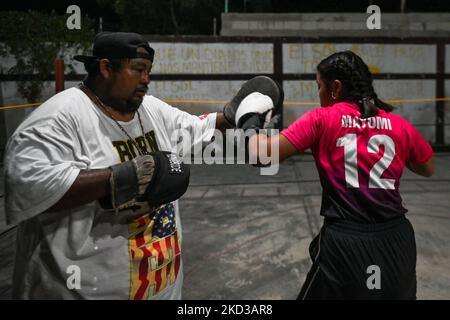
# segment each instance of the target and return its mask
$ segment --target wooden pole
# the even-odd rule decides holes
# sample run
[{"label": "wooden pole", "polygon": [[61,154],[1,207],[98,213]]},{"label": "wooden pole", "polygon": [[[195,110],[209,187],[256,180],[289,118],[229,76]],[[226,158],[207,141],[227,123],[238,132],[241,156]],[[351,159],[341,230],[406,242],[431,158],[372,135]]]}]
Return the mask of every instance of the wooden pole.
[{"label": "wooden pole", "polygon": [[55,93],[58,93],[64,90],[64,60],[62,59],[55,59],[54,63],[55,73]]}]

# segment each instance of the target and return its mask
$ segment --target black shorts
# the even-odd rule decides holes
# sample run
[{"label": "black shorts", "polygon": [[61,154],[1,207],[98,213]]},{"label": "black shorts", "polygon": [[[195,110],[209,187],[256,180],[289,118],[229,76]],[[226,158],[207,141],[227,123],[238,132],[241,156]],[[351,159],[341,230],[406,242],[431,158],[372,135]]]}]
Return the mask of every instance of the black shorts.
[{"label": "black shorts", "polygon": [[319,234],[312,242],[309,249],[313,264],[297,299],[416,299],[416,248],[414,232],[411,223],[404,217],[384,223],[374,224],[360,224],[342,221],[333,221],[326,220]]}]

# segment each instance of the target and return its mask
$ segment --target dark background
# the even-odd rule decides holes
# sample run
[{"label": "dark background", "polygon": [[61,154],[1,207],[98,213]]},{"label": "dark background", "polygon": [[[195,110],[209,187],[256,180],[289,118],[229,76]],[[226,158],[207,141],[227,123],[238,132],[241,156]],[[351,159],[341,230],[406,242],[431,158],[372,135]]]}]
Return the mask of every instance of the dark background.
[{"label": "dark background", "polygon": [[[16,0],[18,1],[4,2],[0,3],[0,11],[19,11],[26,12],[31,10],[44,13],[65,15],[68,5],[75,4],[79,6],[82,14],[94,19],[98,28],[100,16],[102,19],[103,30],[116,31],[133,31],[145,34],[166,35],[170,34],[177,35],[211,35],[213,31],[213,18],[217,19],[218,30],[220,30],[220,17],[225,7],[225,0],[118,0],[114,1],[102,0],[88,0],[52,1],[32,1]],[[326,0],[315,1],[281,0],[228,0],[228,12],[267,13],[300,13],[323,12],[366,12],[367,7],[372,4],[378,5],[382,12],[401,12],[401,0],[386,1]],[[446,0],[416,1],[405,0],[404,12],[450,12],[450,1]]]}]

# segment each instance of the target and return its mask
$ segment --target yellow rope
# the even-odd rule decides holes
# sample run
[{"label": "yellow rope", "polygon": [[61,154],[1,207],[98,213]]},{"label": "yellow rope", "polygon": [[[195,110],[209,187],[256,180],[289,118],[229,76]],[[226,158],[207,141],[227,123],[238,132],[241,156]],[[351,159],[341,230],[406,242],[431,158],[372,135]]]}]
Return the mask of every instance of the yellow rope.
[{"label": "yellow rope", "polygon": [[408,103],[413,102],[411,103],[418,102],[426,102],[445,101],[450,101],[450,98],[420,98],[416,99],[406,99],[390,100],[386,100],[386,102],[391,103],[400,103],[404,102]]},{"label": "yellow rope", "polygon": [[[445,98],[427,98],[407,99],[385,100],[384,101],[392,104],[405,103],[431,102],[444,101],[450,101],[450,97]],[[170,104],[218,104],[222,105],[226,103],[226,100],[163,100]],[[43,103],[32,103],[30,104],[24,104],[9,106],[0,106],[0,110],[16,109],[34,107]],[[283,103],[286,106],[318,106],[320,102],[294,102],[288,101]]]},{"label": "yellow rope", "polygon": [[10,106],[1,106],[0,109],[1,110],[13,109],[26,108],[40,105],[41,103],[34,103],[30,104],[25,104]]},{"label": "yellow rope", "polygon": [[182,103],[201,104],[224,104],[229,101],[223,100],[163,100],[167,103],[172,104]]}]

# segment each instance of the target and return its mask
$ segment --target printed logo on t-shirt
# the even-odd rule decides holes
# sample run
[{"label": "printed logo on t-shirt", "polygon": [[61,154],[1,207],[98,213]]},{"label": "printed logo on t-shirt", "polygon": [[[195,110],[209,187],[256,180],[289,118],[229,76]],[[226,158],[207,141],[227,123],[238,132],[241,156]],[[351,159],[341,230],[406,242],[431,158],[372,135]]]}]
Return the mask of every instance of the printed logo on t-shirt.
[{"label": "printed logo on t-shirt", "polygon": [[[146,213],[132,221],[128,226],[129,235],[128,241],[130,268],[130,276],[129,299],[136,300],[145,300],[159,293],[166,288],[175,284],[180,267],[180,247],[176,225],[174,204],[170,203],[160,207],[152,212]],[[146,152],[153,152],[159,150],[155,135],[155,131],[151,130],[144,135],[134,138],[134,140],[112,141],[112,144],[119,156],[121,162],[131,160],[139,155],[138,148]]]},{"label": "printed logo on t-shirt", "polygon": [[134,139],[134,143],[132,140],[112,141],[112,145],[118,154],[121,162],[123,162],[134,159],[139,153],[137,147],[142,150],[144,150],[147,152],[153,152],[159,150],[156,139],[155,132],[152,130],[144,134],[146,136],[139,136]]},{"label": "printed logo on t-shirt", "polygon": [[180,267],[180,247],[175,219],[175,210],[173,204],[170,203],[162,206],[156,210],[137,219],[129,224],[129,247],[131,271],[130,280],[130,288],[129,299],[136,300],[144,300],[157,294],[166,288],[174,284],[177,278]]}]

